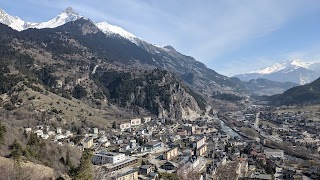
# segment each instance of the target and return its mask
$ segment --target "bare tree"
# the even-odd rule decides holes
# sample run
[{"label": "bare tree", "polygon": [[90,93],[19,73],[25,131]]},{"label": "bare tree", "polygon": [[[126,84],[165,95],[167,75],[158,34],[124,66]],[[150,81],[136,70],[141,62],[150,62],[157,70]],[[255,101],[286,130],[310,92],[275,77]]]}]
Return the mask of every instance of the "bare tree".
[{"label": "bare tree", "polygon": [[29,180],[36,179],[41,180],[48,179],[52,178],[47,175],[47,174],[39,172],[40,171],[35,168],[34,168],[26,166],[22,166],[16,163],[12,163],[12,164],[1,165],[0,168],[0,180]]},{"label": "bare tree", "polygon": [[201,176],[201,174],[193,168],[191,167],[182,166],[184,167],[179,168],[177,171],[177,175],[179,179],[180,180],[199,180]]},{"label": "bare tree", "polygon": [[94,167],[94,171],[93,176],[94,180],[109,180],[113,179],[111,177],[111,173],[109,173],[104,169],[106,168],[100,167]]}]

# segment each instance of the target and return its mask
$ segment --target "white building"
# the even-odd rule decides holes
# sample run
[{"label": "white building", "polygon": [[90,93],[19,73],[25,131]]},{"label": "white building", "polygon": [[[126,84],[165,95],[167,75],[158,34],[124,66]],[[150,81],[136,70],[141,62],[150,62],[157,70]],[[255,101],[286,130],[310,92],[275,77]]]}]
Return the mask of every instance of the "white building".
[{"label": "white building", "polygon": [[59,134],[55,136],[55,139],[58,140],[66,138],[66,136],[61,134]]},{"label": "white building", "polygon": [[40,136],[42,137],[41,138],[45,140],[49,138],[49,135],[48,134],[44,134]]},{"label": "white building", "polygon": [[275,149],[266,149],[265,148],[264,153],[268,159],[269,158],[271,157],[278,158],[282,158],[282,159],[284,158],[284,154],[283,150]]},{"label": "white building", "polygon": [[62,134],[62,128],[61,127],[57,127],[57,134]]},{"label": "white building", "polygon": [[126,158],[125,154],[109,152],[98,152],[96,153],[95,153],[92,159],[93,164],[98,165],[106,164],[109,163],[113,164],[121,162],[125,160]]},{"label": "white building", "polygon": [[37,130],[33,133],[37,134],[38,137],[42,136],[44,133],[42,132],[44,131],[39,129]]},{"label": "white building", "polygon": [[112,144],[108,141],[101,144],[103,145],[102,146],[104,147],[108,147]]},{"label": "white building", "polygon": [[99,138],[98,141],[100,143],[104,143],[108,141],[108,138],[104,136],[103,136]]},{"label": "white building", "polygon": [[74,134],[70,132],[72,131],[66,131],[65,136],[68,137],[72,137],[73,135]]},{"label": "white building", "polygon": [[139,126],[141,123],[141,118],[137,118],[135,119],[131,119],[130,124],[131,122],[131,126]]},{"label": "white building", "polygon": [[151,117],[145,117],[143,118],[144,122],[145,123],[150,122],[151,121]]},{"label": "white building", "polygon": [[99,132],[98,128],[93,128],[93,132],[94,134],[98,134]]},{"label": "white building", "polygon": [[25,131],[28,133],[32,131],[32,128],[28,127],[29,128],[25,128]]},{"label": "white building", "polygon": [[48,135],[51,136],[53,136],[57,134],[53,131],[48,131]]},{"label": "white building", "polygon": [[130,129],[131,127],[131,123],[123,123],[121,124],[120,125],[120,129],[123,130]]}]

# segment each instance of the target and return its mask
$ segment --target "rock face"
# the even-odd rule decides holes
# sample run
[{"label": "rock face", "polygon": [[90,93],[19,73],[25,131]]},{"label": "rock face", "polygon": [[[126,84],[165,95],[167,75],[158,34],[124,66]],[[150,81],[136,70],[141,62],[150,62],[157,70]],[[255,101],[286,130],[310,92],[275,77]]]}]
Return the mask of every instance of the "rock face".
[{"label": "rock face", "polygon": [[167,117],[177,119],[188,119],[197,117],[205,111],[206,105],[206,101],[199,95],[194,92],[175,77],[174,74],[164,70],[154,69],[155,70],[137,73],[133,72],[106,71],[104,72],[95,74],[92,78],[99,83],[102,87],[106,89],[105,95],[114,103],[120,106],[140,111],[141,109],[145,109],[162,118],[166,118]]}]

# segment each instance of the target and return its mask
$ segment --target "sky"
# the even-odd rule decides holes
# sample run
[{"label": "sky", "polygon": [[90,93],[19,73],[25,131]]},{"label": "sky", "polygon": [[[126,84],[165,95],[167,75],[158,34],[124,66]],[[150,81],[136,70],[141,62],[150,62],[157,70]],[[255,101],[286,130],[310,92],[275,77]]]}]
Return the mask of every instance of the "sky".
[{"label": "sky", "polygon": [[150,43],[160,45],[171,45],[178,51],[184,54],[192,56],[197,60],[204,63],[210,68],[224,75],[230,76],[255,70],[280,62],[296,59],[312,62],[320,62],[320,0],[314,0],[201,0],[197,1],[191,0],[92,0],[19,0],[12,1],[0,0],[0,8],[4,10],[11,15],[17,16],[26,21],[33,22],[40,22],[47,21],[53,18],[66,8],[71,7],[80,14],[96,22],[105,21],[113,25],[117,25]]}]

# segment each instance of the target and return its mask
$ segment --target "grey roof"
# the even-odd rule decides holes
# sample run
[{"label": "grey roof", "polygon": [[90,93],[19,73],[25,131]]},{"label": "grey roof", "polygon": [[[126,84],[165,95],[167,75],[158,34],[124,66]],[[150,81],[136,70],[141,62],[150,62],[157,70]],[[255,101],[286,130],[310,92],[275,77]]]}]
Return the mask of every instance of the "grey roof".
[{"label": "grey roof", "polygon": [[151,167],[151,165],[144,165],[139,168],[143,169],[147,169]]}]

